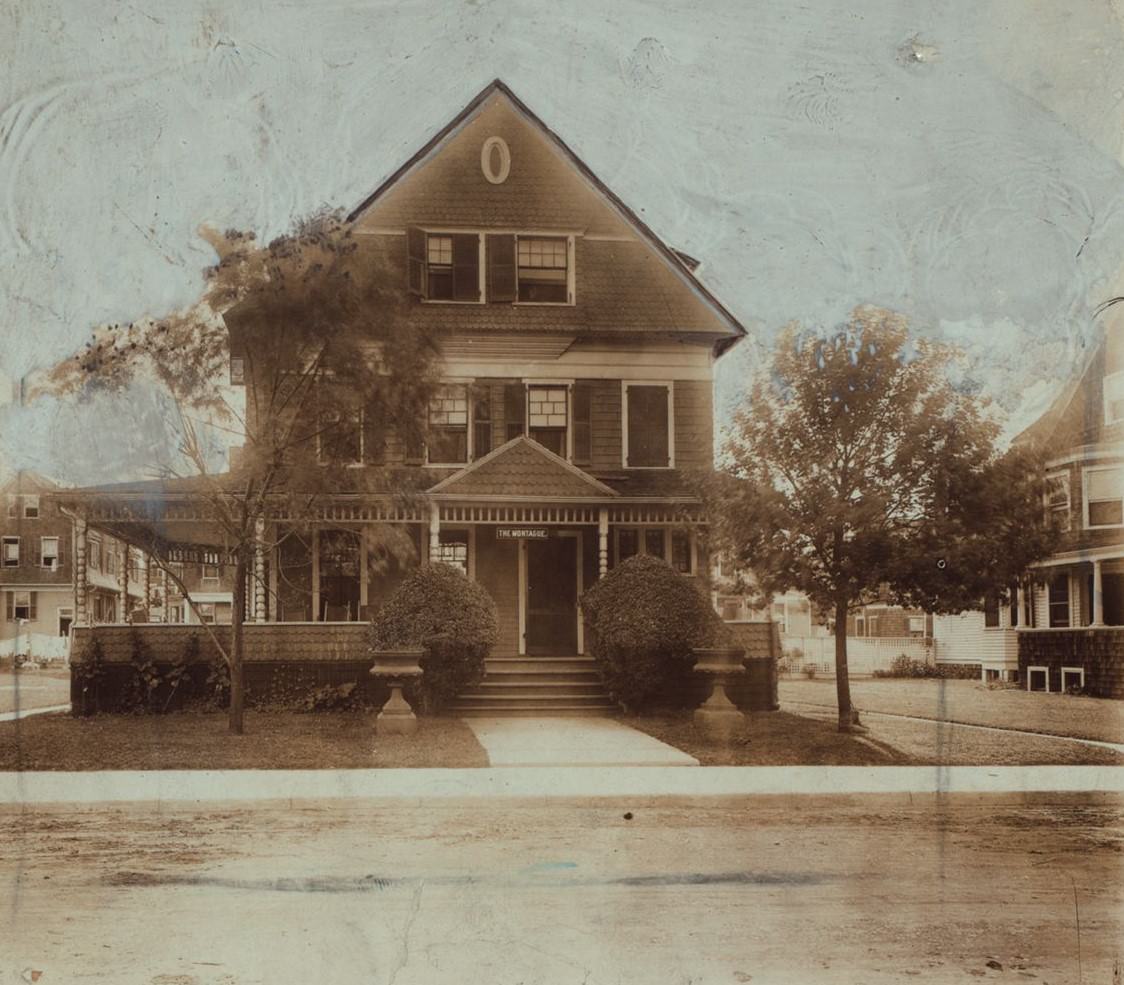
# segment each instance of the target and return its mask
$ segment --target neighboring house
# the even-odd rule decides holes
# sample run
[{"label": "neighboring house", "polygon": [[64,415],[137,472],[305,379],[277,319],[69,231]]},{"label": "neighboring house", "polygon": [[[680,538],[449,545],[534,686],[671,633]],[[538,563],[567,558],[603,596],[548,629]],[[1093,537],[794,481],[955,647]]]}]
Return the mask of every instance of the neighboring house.
[{"label": "neighboring house", "polygon": [[0,487],[0,591],[3,597],[0,609],[0,653],[52,657],[60,655],[73,620],[73,525],[48,498],[47,494],[59,488],[54,482],[33,472],[25,471],[18,473]]},{"label": "neighboring house", "polygon": [[[391,433],[373,441],[358,416],[351,440],[333,441],[334,449],[360,467],[386,467],[410,473],[405,484],[424,489],[421,505],[406,508],[389,497],[365,494],[328,504],[310,536],[289,536],[272,556],[256,559],[265,589],[255,593],[251,616],[255,622],[344,623],[366,618],[401,578],[396,566],[379,560],[375,527],[392,523],[413,545],[417,559],[453,563],[486,588],[498,604],[501,631],[492,658],[573,657],[586,651],[577,597],[612,566],[635,554],[659,555],[685,575],[706,579],[707,560],[697,532],[702,510],[687,480],[688,472],[713,468],[713,362],[744,335],[744,329],[695,277],[695,262],[667,246],[589,170],[557,136],[501,83],[491,84],[347,217],[361,250],[394,271],[411,319],[441,328],[445,389],[429,408],[425,448],[408,448]],[[73,500],[92,530],[114,513],[99,503],[177,503],[177,517],[190,510],[191,483],[174,481],[103,488]],[[234,370],[252,389],[248,360]],[[231,327],[243,316],[237,309],[224,315]]]},{"label": "neighboring house", "polygon": [[153,604],[149,621],[183,624],[198,624],[203,623],[230,624],[232,616],[233,594],[231,585],[232,575],[230,568],[217,564],[172,562],[170,566],[183,583],[194,605],[190,604],[174,580],[158,569],[153,572],[152,578],[155,588],[152,595]]},{"label": "neighboring house", "polygon": [[1091,352],[1081,372],[1044,415],[1016,438],[1016,443],[1034,443],[1045,450],[1048,488],[1046,507],[1057,516],[1065,532],[1058,553],[1036,566],[1035,577],[1024,586],[1011,586],[1004,602],[996,595],[986,601],[983,610],[936,618],[937,662],[981,664],[984,679],[1019,680],[1034,690],[1081,687],[1099,694],[1124,697],[1124,323],[1118,318]]},{"label": "neighboring house", "polygon": [[887,603],[872,603],[860,607],[848,617],[847,636],[857,638],[926,638],[932,636],[933,617],[918,609],[908,609]]}]

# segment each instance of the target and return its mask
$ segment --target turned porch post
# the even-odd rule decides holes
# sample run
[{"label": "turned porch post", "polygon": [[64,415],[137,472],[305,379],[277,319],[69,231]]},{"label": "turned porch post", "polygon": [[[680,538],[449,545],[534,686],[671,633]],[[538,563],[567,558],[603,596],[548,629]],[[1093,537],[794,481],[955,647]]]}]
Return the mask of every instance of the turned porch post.
[{"label": "turned porch post", "polygon": [[153,622],[150,611],[151,601],[151,556],[143,552],[142,557],[144,564],[142,579],[142,590],[143,594],[142,605],[145,615],[145,622]]},{"label": "turned porch post", "polygon": [[1092,626],[1098,627],[1104,625],[1102,568],[1102,560],[1094,560],[1093,567]]},{"label": "turned porch post", "polygon": [[128,584],[130,548],[128,544],[122,543],[122,548],[119,558],[118,583],[118,592],[121,609],[120,614],[120,622],[129,622]]},{"label": "turned porch post", "polygon": [[438,503],[432,503],[430,507],[429,534],[429,558],[431,562],[439,562],[441,559],[440,548],[440,507]]},{"label": "turned porch post", "polygon": [[77,516],[75,520],[75,621],[76,625],[88,625],[88,592],[87,569],[87,522],[83,516]]},{"label": "turned porch post", "polygon": [[602,506],[599,511],[598,530],[598,578],[604,578],[608,569],[608,533],[609,527],[608,508]]},{"label": "turned porch post", "polygon": [[266,603],[265,560],[264,546],[265,530],[265,520],[259,517],[255,522],[255,542],[254,546],[252,591],[253,607],[253,622],[263,622],[267,620]]}]

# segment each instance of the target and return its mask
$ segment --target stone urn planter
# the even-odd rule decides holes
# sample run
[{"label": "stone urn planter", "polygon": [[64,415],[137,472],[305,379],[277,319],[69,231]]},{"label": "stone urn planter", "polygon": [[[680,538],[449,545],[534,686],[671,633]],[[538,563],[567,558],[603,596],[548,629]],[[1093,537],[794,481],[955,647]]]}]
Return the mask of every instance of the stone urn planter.
[{"label": "stone urn planter", "polygon": [[727,695],[725,688],[745,672],[744,662],[745,650],[741,648],[697,648],[692,651],[697,658],[693,671],[710,679],[710,694],[706,701],[694,713],[694,721],[697,726],[711,732],[728,733],[742,724],[744,716]]},{"label": "stone urn planter", "polygon": [[391,694],[376,717],[376,733],[387,735],[402,735],[413,734],[417,728],[417,719],[413,710],[402,694],[402,689],[409,680],[422,676],[420,660],[424,653],[423,649],[403,649],[380,650],[374,651],[374,664],[370,671],[370,675],[387,681]]}]

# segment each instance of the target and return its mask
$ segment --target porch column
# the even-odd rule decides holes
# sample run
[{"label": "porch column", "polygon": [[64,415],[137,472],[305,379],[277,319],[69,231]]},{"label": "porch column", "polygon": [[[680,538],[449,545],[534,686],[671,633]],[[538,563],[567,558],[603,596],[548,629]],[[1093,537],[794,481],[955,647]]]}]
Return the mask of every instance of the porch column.
[{"label": "porch column", "polygon": [[440,508],[438,503],[432,503],[430,507],[429,536],[429,557],[431,562],[439,562],[441,558],[440,551]]},{"label": "porch column", "polygon": [[263,622],[267,619],[266,608],[265,560],[264,548],[265,528],[264,519],[259,517],[255,522],[255,546],[254,546],[252,595],[253,601],[253,621],[258,622]]},{"label": "porch column", "polygon": [[143,593],[142,606],[145,612],[145,622],[153,622],[150,614],[151,598],[151,557],[146,552],[141,556],[144,563],[142,579],[142,589]]},{"label": "porch column", "polygon": [[163,604],[163,622],[167,624],[171,622],[171,618],[169,592],[169,581],[167,569],[164,567],[161,568],[161,593]]},{"label": "porch column", "polygon": [[121,609],[120,621],[129,622],[128,584],[130,549],[128,544],[122,543],[122,549],[119,557],[118,588],[119,602]]},{"label": "porch column", "polygon": [[608,566],[608,532],[609,528],[608,513],[608,508],[602,506],[599,511],[598,530],[598,556],[599,562],[598,577],[603,578],[607,574]]},{"label": "porch column", "polygon": [[1026,593],[1024,585],[1021,581],[1017,587],[1016,603],[1017,609],[1017,624],[1026,628],[1033,628],[1028,625],[1026,602]]},{"label": "porch column", "polygon": [[319,528],[313,528],[312,535],[312,604],[311,621],[320,622],[320,569]]},{"label": "porch column", "polygon": [[1093,560],[1093,573],[1092,626],[1099,627],[1104,625],[1102,569],[1102,560]]},{"label": "porch column", "polygon": [[75,517],[75,624],[80,625],[88,625],[87,541],[87,524],[84,516]]}]

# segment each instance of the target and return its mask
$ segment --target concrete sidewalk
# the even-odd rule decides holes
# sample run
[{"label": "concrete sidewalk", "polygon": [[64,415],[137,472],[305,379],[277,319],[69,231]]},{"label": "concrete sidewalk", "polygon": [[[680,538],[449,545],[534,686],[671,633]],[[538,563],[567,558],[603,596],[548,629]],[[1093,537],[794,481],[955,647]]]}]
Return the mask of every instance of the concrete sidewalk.
[{"label": "concrete sidewalk", "polygon": [[699,766],[697,759],[644,733],[609,718],[482,718],[463,718],[483,747],[492,767],[535,766],[567,766],[625,767]]},{"label": "concrete sidewalk", "polygon": [[518,798],[548,802],[569,798],[689,798],[762,796],[827,797],[859,795],[892,795],[912,804],[914,796],[1068,793],[1124,794],[1124,767],[1085,766],[995,767],[836,767],[655,767],[633,768],[591,767],[520,767],[453,769],[175,771],[53,772],[0,773],[0,809],[22,810],[29,805],[147,802],[157,807],[267,801],[318,806],[334,800],[393,800],[416,803],[445,800]]}]

